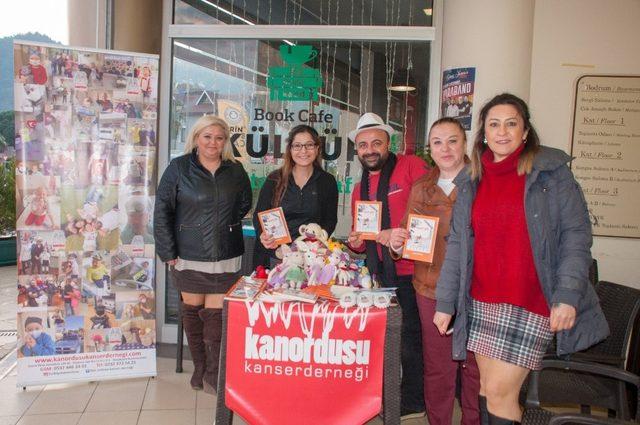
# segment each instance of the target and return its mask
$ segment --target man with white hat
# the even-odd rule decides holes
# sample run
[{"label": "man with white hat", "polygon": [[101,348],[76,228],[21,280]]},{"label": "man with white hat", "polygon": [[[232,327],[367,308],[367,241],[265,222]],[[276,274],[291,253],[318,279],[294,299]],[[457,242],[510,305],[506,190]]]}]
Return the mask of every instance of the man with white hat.
[{"label": "man with white hat", "polygon": [[402,345],[401,354],[402,360],[401,411],[403,418],[423,416],[425,411],[423,384],[423,370],[421,328],[415,292],[412,284],[413,262],[405,259],[394,262],[390,255],[388,247],[391,229],[399,227],[405,212],[412,184],[427,172],[427,167],[424,161],[416,156],[390,153],[390,141],[395,131],[377,115],[369,112],[362,115],[357,124],[357,128],[349,133],[349,139],[354,142],[357,155],[363,167],[362,179],[354,188],[352,195],[352,211],[355,207],[355,201],[361,200],[382,201],[382,222],[381,231],[376,237],[375,241],[363,241],[359,233],[352,231],[348,239],[349,244],[352,249],[359,252],[367,251],[366,264],[372,274],[377,275],[383,286],[397,287],[396,294],[403,313],[401,340]]}]

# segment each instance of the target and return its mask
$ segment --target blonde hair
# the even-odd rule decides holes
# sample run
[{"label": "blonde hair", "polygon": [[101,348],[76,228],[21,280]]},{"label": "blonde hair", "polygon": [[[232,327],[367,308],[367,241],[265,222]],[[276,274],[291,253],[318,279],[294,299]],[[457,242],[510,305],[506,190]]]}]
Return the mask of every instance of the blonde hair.
[{"label": "blonde hair", "polygon": [[221,159],[236,162],[230,140],[230,130],[228,124],[221,118],[214,115],[204,115],[198,119],[191,128],[188,134],[184,150],[185,154],[191,153],[196,147],[196,141],[201,132],[206,128],[210,126],[217,126],[222,129],[225,137],[225,140],[222,151]]}]

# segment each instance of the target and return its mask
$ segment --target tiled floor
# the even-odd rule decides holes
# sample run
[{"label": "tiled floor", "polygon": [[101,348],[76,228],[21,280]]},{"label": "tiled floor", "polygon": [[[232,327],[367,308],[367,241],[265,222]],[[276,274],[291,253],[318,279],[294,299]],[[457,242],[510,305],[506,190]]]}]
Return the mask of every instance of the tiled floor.
[{"label": "tiled floor", "polygon": [[[212,424],[215,410],[215,398],[201,391],[192,391],[189,386],[191,362],[185,362],[185,373],[175,374],[175,360],[165,358],[158,358],[158,377],[151,379],[146,378],[74,384],[59,384],[28,388],[24,391],[16,386],[15,370],[0,382],[0,425],[54,424],[93,425],[112,424],[125,425],[151,425]],[[234,424],[243,424],[241,420],[235,420]]]},{"label": "tiled floor", "polygon": [[[189,425],[212,424],[215,413],[215,398],[201,391],[192,391],[189,386],[189,380],[192,363],[185,361],[185,373],[175,374],[175,360],[167,358],[157,358],[158,376],[152,379],[146,378],[87,383],[59,384],[27,388],[25,391],[16,387],[16,370],[0,381],[0,425],[114,425]],[[424,418],[404,421],[403,425],[423,425],[428,422]],[[375,418],[368,425],[382,425],[381,418]],[[233,425],[245,425],[236,414]],[[460,412],[456,408],[456,416]]]},{"label": "tiled floor", "polygon": [[16,288],[17,270],[16,266],[7,266],[3,267],[0,267],[0,330],[15,330],[16,316],[16,300],[17,292]]}]

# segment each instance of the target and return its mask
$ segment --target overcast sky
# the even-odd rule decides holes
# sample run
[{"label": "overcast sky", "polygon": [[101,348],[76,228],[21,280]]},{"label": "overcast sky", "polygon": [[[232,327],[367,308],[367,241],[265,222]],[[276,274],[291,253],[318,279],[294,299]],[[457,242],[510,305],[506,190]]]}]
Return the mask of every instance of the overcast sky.
[{"label": "overcast sky", "polygon": [[18,33],[33,32],[40,32],[61,43],[68,44],[69,38],[68,31],[67,0],[12,0],[8,1],[0,1],[0,37],[10,36]]}]

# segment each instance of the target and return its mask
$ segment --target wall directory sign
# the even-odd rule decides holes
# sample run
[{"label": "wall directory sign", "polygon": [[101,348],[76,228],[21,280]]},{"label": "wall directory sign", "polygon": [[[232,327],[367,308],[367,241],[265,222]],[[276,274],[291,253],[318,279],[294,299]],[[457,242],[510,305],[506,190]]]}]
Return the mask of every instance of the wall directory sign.
[{"label": "wall directory sign", "polygon": [[601,236],[640,238],[640,146],[640,76],[613,76],[585,75],[577,81],[572,141],[572,167],[575,177],[582,187],[587,202],[594,235]]},{"label": "wall directory sign", "polygon": [[156,183],[155,172],[156,151],[158,56],[131,53],[70,48],[65,46],[15,42],[14,61],[18,275],[17,280],[18,386],[156,375],[155,289],[154,278],[155,249],[152,228],[153,207]]}]

